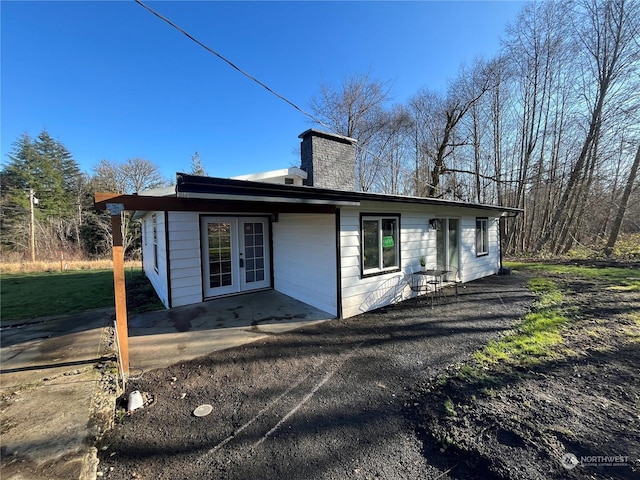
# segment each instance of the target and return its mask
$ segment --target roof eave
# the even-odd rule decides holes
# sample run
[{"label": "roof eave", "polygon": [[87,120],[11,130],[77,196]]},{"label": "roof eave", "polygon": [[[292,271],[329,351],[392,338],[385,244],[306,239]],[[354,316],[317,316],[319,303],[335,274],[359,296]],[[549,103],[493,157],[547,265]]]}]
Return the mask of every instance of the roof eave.
[{"label": "roof eave", "polygon": [[314,200],[336,205],[358,205],[363,201],[379,201],[410,204],[417,204],[487,210],[516,215],[524,211],[518,208],[484,204],[479,204],[433,198],[382,194],[378,193],[345,191],[305,186],[299,186],[258,182],[210,177],[201,177],[178,173],[177,178],[176,196],[184,198],[193,198],[228,199],[233,198],[247,200],[272,199],[276,198],[280,201],[298,202]]}]

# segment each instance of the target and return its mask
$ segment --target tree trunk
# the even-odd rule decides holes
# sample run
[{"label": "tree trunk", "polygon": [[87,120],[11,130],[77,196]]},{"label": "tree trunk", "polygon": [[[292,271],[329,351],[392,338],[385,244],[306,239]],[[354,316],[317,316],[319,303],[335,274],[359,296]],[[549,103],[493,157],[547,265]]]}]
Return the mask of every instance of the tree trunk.
[{"label": "tree trunk", "polygon": [[639,145],[631,168],[625,189],[620,202],[604,252],[606,257],[611,257],[615,243],[618,237],[629,199],[637,174],[640,163],[640,147]]}]

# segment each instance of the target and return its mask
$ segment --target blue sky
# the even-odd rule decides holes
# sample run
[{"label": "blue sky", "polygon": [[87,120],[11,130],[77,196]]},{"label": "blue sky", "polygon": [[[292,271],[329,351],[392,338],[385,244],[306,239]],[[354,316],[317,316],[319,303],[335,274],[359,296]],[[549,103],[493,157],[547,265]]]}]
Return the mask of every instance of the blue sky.
[{"label": "blue sky", "polygon": [[[105,2],[1,1],[1,151],[4,164],[15,140],[25,131],[35,137],[44,128],[67,147],[86,173],[102,159],[121,161],[138,156],[155,162],[166,177],[173,179],[176,171],[189,171],[191,155],[197,150],[209,175],[224,177],[293,166],[299,163],[299,133],[314,126],[308,118],[245,77],[130,0]],[[163,2],[144,2],[305,110],[323,82],[338,86],[345,75],[369,72],[371,78],[391,82],[392,102],[403,103],[422,87],[444,91],[448,80],[455,76],[462,62],[471,63],[475,57],[493,57],[508,22],[514,22],[524,3],[507,1],[385,2]]]}]

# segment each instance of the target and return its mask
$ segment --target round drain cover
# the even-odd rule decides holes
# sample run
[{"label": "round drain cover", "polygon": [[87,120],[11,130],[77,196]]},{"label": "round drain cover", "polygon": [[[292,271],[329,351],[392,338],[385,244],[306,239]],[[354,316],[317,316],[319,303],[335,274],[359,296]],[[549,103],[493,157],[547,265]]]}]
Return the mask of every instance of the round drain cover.
[{"label": "round drain cover", "polygon": [[202,404],[195,409],[193,413],[195,417],[201,417],[206,416],[211,413],[213,409],[212,405],[208,404]]}]

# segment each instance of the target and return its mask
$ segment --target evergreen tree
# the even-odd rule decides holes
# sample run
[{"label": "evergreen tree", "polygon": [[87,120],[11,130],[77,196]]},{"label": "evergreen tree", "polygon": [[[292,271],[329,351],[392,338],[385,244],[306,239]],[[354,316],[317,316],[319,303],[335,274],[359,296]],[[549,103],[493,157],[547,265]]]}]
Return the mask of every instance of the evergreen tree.
[{"label": "evergreen tree", "polygon": [[28,248],[29,242],[29,224],[28,226],[30,208],[29,201],[29,190],[35,186],[36,154],[32,138],[25,132],[14,144],[13,152],[8,155],[10,161],[0,172],[1,179],[0,230],[3,247],[15,250],[23,250]]},{"label": "evergreen tree", "polygon": [[77,190],[82,188],[81,175],[78,165],[64,145],[50,136],[44,129],[37,138],[33,140],[26,132],[15,142],[13,150],[8,156],[9,160],[0,173],[2,177],[1,231],[3,247],[19,251],[27,251],[29,247],[30,217],[30,193],[32,189],[39,205],[34,210],[35,218],[41,234],[36,236],[36,242],[50,250],[69,250],[68,241],[78,241],[79,230],[74,224],[78,216],[81,193]]},{"label": "evergreen tree", "polygon": [[53,139],[44,129],[34,143],[36,153],[40,167],[39,190],[38,194],[41,201],[40,210],[48,215],[63,217],[67,218],[73,216],[76,211],[77,190],[81,174],[78,166],[71,154],[63,144]]},{"label": "evergreen tree", "polygon": [[191,169],[190,173],[193,175],[202,176],[207,176],[207,173],[203,167],[201,163],[200,156],[197,151],[192,155],[191,162]]}]

